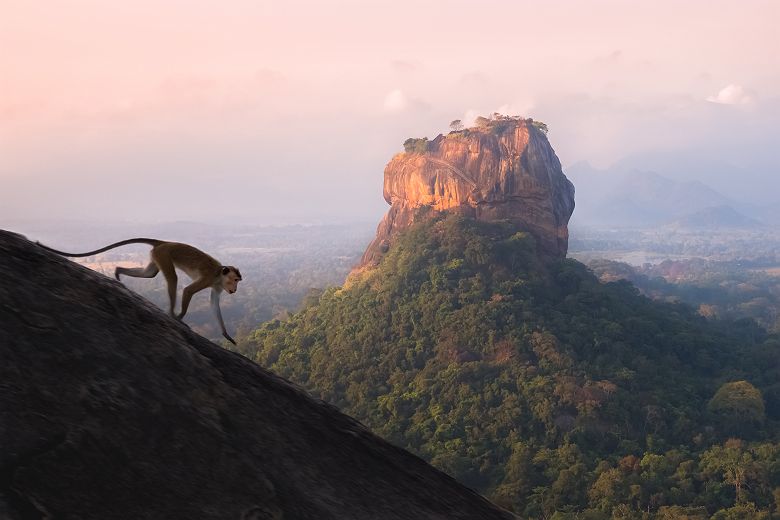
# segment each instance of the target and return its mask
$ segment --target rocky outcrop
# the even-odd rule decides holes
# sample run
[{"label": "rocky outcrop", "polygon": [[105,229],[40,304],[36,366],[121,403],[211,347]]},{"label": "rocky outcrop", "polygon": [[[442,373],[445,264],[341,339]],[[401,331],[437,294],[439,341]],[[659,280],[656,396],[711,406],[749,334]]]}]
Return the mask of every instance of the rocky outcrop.
[{"label": "rocky outcrop", "polygon": [[359,423],[243,357],[213,345],[115,281],[43,250],[18,235],[0,231],[0,519],[226,519],[263,520],[318,519],[507,519],[511,516],[414,456],[379,439]]},{"label": "rocky outcrop", "polygon": [[559,161],[539,124],[527,119],[505,117],[485,122],[479,127],[439,136],[431,142],[408,147],[410,151],[395,155],[384,170],[384,198],[392,206],[379,225],[376,237],[364,254],[360,266],[376,264],[391,245],[394,237],[428,212],[420,212],[422,208],[459,213],[481,220],[510,220],[534,235],[541,252],[556,256],[566,256],[568,239],[568,221],[574,209],[574,187],[564,175]]}]

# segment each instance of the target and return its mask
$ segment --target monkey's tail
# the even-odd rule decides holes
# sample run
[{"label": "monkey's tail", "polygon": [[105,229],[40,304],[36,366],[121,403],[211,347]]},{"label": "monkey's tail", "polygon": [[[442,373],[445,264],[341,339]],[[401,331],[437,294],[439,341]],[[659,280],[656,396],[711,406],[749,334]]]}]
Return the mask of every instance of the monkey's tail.
[{"label": "monkey's tail", "polygon": [[101,253],[108,250],[130,244],[141,243],[150,245],[154,247],[163,243],[163,241],[154,239],[144,238],[133,238],[111,244],[102,248],[92,251],[84,253],[68,253],[57,250],[42,244],[40,242],[36,242],[37,245],[51,252],[68,257],[86,257]]}]

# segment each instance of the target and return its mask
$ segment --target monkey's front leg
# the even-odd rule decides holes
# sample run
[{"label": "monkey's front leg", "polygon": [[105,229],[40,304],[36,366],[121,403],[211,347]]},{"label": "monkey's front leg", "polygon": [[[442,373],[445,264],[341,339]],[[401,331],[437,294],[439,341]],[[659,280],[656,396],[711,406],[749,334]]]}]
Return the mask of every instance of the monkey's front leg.
[{"label": "monkey's front leg", "polygon": [[236,345],[235,340],[227,333],[221,313],[221,310],[219,304],[220,292],[212,288],[210,300],[212,309],[220,325],[223,337],[225,338],[233,344]]},{"label": "monkey's front leg", "polygon": [[178,319],[182,320],[188,309],[191,300],[194,294],[208,287],[210,282],[206,277],[195,281],[183,289],[181,309]]}]

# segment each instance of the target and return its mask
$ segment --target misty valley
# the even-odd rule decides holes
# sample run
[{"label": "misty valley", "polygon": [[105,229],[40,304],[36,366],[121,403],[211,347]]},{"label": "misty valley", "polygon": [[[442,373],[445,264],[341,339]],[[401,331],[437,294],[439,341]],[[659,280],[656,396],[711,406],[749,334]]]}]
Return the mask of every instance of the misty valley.
[{"label": "misty valley", "polygon": [[[270,319],[282,317],[297,310],[308,293],[331,286],[341,285],[373,233],[374,223],[361,223],[336,225],[236,226],[194,223],[175,223],[134,226],[124,229],[122,225],[103,225],[97,224],[60,226],[56,223],[38,222],[28,228],[45,243],[65,244],[73,250],[91,250],[96,242],[109,243],[120,233],[165,237],[196,245],[227,264],[239,266],[245,275],[237,294],[223,296],[221,303],[226,327],[244,336],[259,324]],[[83,259],[78,262],[112,278],[115,266],[140,267],[149,264],[149,245],[132,245]],[[219,330],[209,309],[208,293],[204,292],[194,296],[185,320],[195,331],[221,342]],[[162,308],[168,308],[165,278],[159,276],[151,279],[122,277],[123,283]],[[191,281],[184,272],[179,274],[178,293]]]},{"label": "misty valley", "polygon": [[[646,228],[635,229],[603,228],[591,225],[571,229],[569,256],[583,262],[604,282],[622,279],[630,281],[647,297],[668,302],[684,302],[709,318],[751,318],[770,331],[780,331],[780,232],[769,226],[760,230],[714,230]],[[373,235],[375,224],[370,221],[354,224],[254,226],[241,228],[193,223],[153,224],[148,232],[146,227],[136,226],[124,233],[152,234],[196,244],[228,263],[243,267],[251,276],[246,277],[239,292],[223,299],[225,321],[230,329],[246,335],[260,323],[273,319],[282,319],[300,309],[308,295],[315,295],[327,288],[342,285]],[[32,236],[56,237],[57,243],[72,244],[73,249],[86,250],[118,238],[117,226],[90,224],[83,232],[73,231],[84,227],[40,222],[27,226]],[[148,246],[131,246],[78,261],[110,277],[116,265],[139,266],[148,264]],[[215,340],[221,338],[209,313],[207,294],[195,296],[186,321],[195,330]],[[146,280],[124,278],[123,283],[163,308],[167,305],[164,280],[157,278]],[[189,280],[184,274],[179,281],[180,290]]]}]

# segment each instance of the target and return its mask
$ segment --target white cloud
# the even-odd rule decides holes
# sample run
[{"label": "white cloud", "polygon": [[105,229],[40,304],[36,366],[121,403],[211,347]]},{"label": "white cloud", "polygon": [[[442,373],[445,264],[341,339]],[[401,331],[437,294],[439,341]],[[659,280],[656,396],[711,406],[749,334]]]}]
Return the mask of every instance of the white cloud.
[{"label": "white cloud", "polygon": [[475,109],[468,109],[465,113],[462,119],[463,124],[467,127],[473,126],[477,117],[482,115],[483,116],[487,116],[483,111]]},{"label": "white cloud", "polygon": [[472,108],[467,110],[462,117],[462,122],[466,127],[473,126],[477,117],[481,116],[485,117],[489,117],[496,112],[503,115],[529,117],[534,105],[531,101],[506,103],[493,110],[488,111]]},{"label": "white cloud", "polygon": [[743,87],[739,85],[731,84],[722,89],[715,95],[707,97],[706,100],[713,103],[733,105],[750,103],[753,99]]},{"label": "white cloud", "polygon": [[409,105],[409,100],[400,88],[390,92],[385,96],[384,103],[384,109],[388,112],[399,112],[405,110]]},{"label": "white cloud", "polygon": [[521,116],[528,117],[534,103],[529,100],[516,102],[503,104],[494,111],[500,113],[498,114],[513,116]]}]

